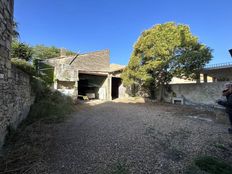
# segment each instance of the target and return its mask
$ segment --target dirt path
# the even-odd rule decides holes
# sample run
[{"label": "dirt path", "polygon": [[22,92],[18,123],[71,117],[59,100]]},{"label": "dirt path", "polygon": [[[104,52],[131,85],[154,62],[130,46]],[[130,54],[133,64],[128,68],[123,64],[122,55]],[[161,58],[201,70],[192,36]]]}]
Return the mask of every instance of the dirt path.
[{"label": "dirt path", "polygon": [[[226,133],[228,125],[221,124],[211,121],[208,117],[210,113],[194,110],[188,107],[165,105],[155,104],[131,103],[119,101],[114,102],[100,103],[94,103],[82,106],[73,116],[70,120],[65,123],[59,124],[55,130],[55,136],[52,145],[48,151],[45,160],[49,167],[47,173],[76,173],[80,174],[84,173],[88,174],[103,173],[154,173],[183,173],[186,167],[191,163],[193,158],[202,155],[213,155],[227,160],[232,162],[232,137]],[[217,147],[223,144],[224,150]],[[206,120],[195,117],[200,115]]]}]

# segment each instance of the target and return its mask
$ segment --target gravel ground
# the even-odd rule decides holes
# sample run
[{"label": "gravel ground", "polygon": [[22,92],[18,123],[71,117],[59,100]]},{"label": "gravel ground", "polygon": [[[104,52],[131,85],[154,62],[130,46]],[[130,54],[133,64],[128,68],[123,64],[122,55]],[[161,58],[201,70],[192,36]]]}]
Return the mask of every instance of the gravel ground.
[{"label": "gravel ground", "polygon": [[225,160],[232,163],[232,136],[227,133],[228,125],[215,122],[215,116],[212,112],[199,111],[186,106],[162,104],[150,103],[144,103],[141,101],[117,100],[113,102],[91,102],[80,106],[78,110],[69,121],[57,125],[55,129],[55,136],[52,144],[46,154],[45,160],[49,167],[45,173],[59,174],[61,173],[88,174],[121,173],[126,173],[145,174],[185,173],[186,168],[192,163],[192,160],[200,155],[211,155]]}]

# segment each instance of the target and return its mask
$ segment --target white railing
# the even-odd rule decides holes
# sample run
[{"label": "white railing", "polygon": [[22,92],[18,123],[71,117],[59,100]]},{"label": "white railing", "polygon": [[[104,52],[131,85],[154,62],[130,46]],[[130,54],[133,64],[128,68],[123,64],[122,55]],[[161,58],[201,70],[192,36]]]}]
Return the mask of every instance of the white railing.
[{"label": "white railing", "polygon": [[205,69],[214,69],[223,68],[232,67],[232,62],[229,62],[225,63],[221,63],[217,64],[207,65],[203,68]]}]

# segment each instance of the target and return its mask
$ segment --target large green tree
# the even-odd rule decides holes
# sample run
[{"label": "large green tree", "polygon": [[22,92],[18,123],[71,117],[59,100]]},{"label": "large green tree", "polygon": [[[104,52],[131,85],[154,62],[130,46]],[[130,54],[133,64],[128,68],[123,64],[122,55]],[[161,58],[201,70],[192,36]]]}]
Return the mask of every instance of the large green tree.
[{"label": "large green tree", "polygon": [[151,97],[155,97],[155,92],[157,88],[167,85],[171,80],[175,75],[175,77],[190,78],[194,79],[199,72],[212,58],[211,49],[198,41],[198,38],[191,33],[189,26],[181,24],[177,24],[173,22],[167,22],[169,23],[159,24],[143,32],[136,43],[128,65],[122,75],[123,81],[126,86],[138,86],[145,90],[149,93]]}]

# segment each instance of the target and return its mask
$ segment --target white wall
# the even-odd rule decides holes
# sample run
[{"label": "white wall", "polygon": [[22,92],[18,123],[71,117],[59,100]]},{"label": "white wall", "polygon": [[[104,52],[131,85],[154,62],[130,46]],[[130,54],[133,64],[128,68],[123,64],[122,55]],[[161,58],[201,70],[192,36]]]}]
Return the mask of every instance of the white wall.
[{"label": "white wall", "polygon": [[184,98],[184,100],[185,104],[190,105],[206,105],[214,107],[218,107],[220,106],[214,102],[218,99],[224,99],[226,98],[222,97],[222,91],[223,87],[226,82],[215,82],[217,83],[213,83],[185,84],[172,84],[171,86],[173,93],[164,92],[164,100],[167,102],[171,102],[172,98],[172,97],[177,96],[175,97],[180,97]]}]

